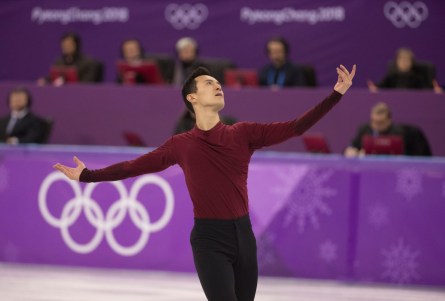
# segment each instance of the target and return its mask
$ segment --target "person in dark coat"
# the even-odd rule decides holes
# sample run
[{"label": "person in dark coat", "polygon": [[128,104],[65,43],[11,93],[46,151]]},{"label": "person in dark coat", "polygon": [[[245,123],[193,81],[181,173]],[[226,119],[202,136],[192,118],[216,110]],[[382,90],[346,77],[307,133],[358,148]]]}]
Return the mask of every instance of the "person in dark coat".
[{"label": "person in dark coat", "polygon": [[0,142],[9,144],[30,143],[43,143],[45,136],[45,128],[43,119],[37,116],[31,112],[31,94],[25,89],[20,87],[12,90],[8,96],[8,103],[10,110],[9,114],[0,118]]}]

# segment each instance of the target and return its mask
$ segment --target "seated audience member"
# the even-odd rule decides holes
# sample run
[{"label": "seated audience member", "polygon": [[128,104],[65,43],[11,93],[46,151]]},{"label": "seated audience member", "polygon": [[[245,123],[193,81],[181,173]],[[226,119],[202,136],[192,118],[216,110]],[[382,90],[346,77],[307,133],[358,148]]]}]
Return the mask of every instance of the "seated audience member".
[{"label": "seated audience member", "polygon": [[303,70],[292,63],[289,58],[289,43],[283,38],[277,37],[269,40],[266,45],[266,50],[270,63],[262,68],[259,73],[259,82],[261,86],[289,87],[296,86],[307,86]]},{"label": "seated audience member", "polygon": [[25,89],[20,87],[12,90],[8,96],[8,102],[10,113],[6,116],[0,118],[0,142],[11,144],[26,143],[43,143],[45,135],[45,126],[42,119],[31,112],[31,104],[32,98],[29,92]]},{"label": "seated audience member", "polygon": [[141,64],[144,60],[144,52],[143,48],[141,44],[138,40],[134,39],[127,39],[122,43],[121,48],[121,58],[127,63],[131,65],[136,65]]},{"label": "seated audience member", "polygon": [[199,67],[204,67],[210,70],[212,74],[219,82],[224,83],[224,71],[235,67],[234,63],[230,59],[224,58],[209,58],[211,57],[203,58],[199,57],[199,48],[196,40],[190,37],[183,37],[177,41],[175,49],[176,51],[176,61],[171,72],[165,67],[163,74],[171,75],[167,81],[175,85],[182,85],[184,81],[193,70]]},{"label": "seated audience member", "polygon": [[184,81],[193,70],[200,66],[205,66],[200,61],[198,57],[198,44],[193,38],[189,37],[183,37],[177,41],[176,46],[177,61],[175,67],[172,83],[176,85],[182,85]]},{"label": "seated audience member", "polygon": [[117,61],[117,69],[118,75],[117,82],[125,84],[164,84],[165,82],[159,64],[159,60],[152,58],[148,59],[145,54],[141,43],[135,39],[126,39],[121,46],[121,60]]},{"label": "seated audience member", "polygon": [[[101,82],[103,75],[103,67],[101,63],[84,55],[81,49],[81,38],[75,33],[68,33],[63,35],[60,42],[61,52],[61,56],[51,67],[75,67],[76,73],[77,81],[82,82]],[[62,76],[54,78],[51,74],[48,78],[41,78],[38,80],[38,84],[44,84],[48,82],[51,82],[56,85],[61,85],[70,80]]]},{"label": "seated audience member", "polygon": [[[138,66],[144,62],[144,52],[143,48],[141,44],[138,40],[134,39],[127,39],[122,43],[120,51],[121,55],[122,61],[130,65],[134,66]],[[134,78],[135,83],[144,83],[146,82],[144,78],[141,74],[137,73],[138,74],[134,74],[135,80]],[[122,84],[123,81],[122,74],[119,73],[117,81]]]},{"label": "seated audience member", "polygon": [[433,65],[429,63],[415,61],[414,53],[409,48],[401,48],[396,51],[395,60],[394,62],[390,64],[389,70],[384,78],[379,84],[375,85],[372,81],[368,81],[368,87],[372,92],[376,92],[378,88],[399,89],[433,89],[437,92],[440,93],[436,86],[438,86],[435,80],[435,69]]},{"label": "seated audience member", "polygon": [[428,141],[422,131],[416,126],[401,124],[394,124],[392,120],[392,114],[390,108],[386,103],[380,102],[371,109],[370,122],[360,126],[350,146],[345,149],[344,154],[346,157],[362,156],[366,154],[362,147],[362,140],[365,135],[375,136],[373,137],[388,135],[402,137],[404,145],[404,155],[423,156],[432,156]]}]

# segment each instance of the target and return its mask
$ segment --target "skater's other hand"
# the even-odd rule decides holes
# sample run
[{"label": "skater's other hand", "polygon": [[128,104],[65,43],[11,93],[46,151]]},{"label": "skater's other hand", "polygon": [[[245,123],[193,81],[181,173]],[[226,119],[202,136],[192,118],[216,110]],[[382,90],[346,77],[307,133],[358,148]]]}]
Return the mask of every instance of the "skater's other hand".
[{"label": "skater's other hand", "polygon": [[81,161],[75,156],[74,156],[73,160],[76,164],[77,166],[73,168],[63,165],[59,163],[56,164],[52,167],[60,171],[66,175],[69,179],[79,181],[79,178],[82,171],[86,168],[85,164]]}]

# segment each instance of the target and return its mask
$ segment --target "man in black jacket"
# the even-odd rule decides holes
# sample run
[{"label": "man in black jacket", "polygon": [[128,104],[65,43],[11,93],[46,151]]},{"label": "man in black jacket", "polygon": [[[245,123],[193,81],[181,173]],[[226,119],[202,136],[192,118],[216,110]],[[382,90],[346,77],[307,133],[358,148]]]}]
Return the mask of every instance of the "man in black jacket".
[{"label": "man in black jacket", "polygon": [[266,50],[270,63],[262,68],[259,73],[259,82],[261,86],[284,87],[308,86],[302,69],[294,65],[289,59],[289,47],[288,42],[283,38],[277,37],[269,40],[266,45]]},{"label": "man in black jacket", "polygon": [[371,109],[370,122],[360,126],[350,146],[347,147],[344,152],[345,156],[350,157],[365,155],[365,152],[362,146],[362,138],[367,135],[376,137],[388,135],[393,136],[400,136],[403,140],[405,155],[422,156],[431,156],[432,154],[428,141],[421,129],[416,126],[404,124],[396,124],[392,122],[392,114],[390,108],[386,103],[380,102]]},{"label": "man in black jacket", "polygon": [[0,142],[11,144],[26,143],[42,143],[45,137],[45,125],[43,120],[39,117],[33,114],[30,109],[31,103],[31,95],[26,89],[18,87],[12,90],[8,96],[8,103],[10,110],[10,114],[1,118],[0,119]]}]

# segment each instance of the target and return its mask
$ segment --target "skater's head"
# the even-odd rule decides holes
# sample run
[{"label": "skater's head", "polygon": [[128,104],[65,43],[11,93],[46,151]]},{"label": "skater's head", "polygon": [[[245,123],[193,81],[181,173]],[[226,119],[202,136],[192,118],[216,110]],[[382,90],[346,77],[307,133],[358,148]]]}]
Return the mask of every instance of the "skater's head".
[{"label": "skater's head", "polygon": [[211,76],[209,70],[203,67],[199,67],[192,72],[185,82],[182,89],[182,96],[187,108],[194,113],[197,111],[209,110],[220,111],[224,106],[224,96],[221,85],[215,78]]}]

